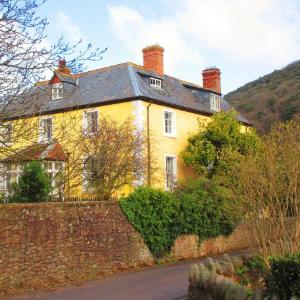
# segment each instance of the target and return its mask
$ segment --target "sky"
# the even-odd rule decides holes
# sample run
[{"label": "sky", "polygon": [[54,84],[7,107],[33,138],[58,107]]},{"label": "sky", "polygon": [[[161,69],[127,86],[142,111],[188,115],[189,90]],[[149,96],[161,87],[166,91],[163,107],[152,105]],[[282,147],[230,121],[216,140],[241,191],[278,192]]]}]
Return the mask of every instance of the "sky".
[{"label": "sky", "polygon": [[63,35],[67,41],[75,43],[82,38],[84,44],[92,43],[94,47],[102,49],[108,47],[101,61],[90,63],[87,69],[93,69],[130,61],[142,65],[142,48],[154,44],[159,44],[164,47],[165,51],[164,55],[165,73],[178,78],[202,85],[202,70],[207,67],[216,66],[222,70],[222,94],[226,93],[236,89],[246,83],[280,68],[300,58],[300,0],[147,0],[87,0],[83,1],[75,0],[48,0],[44,6],[40,8],[39,14],[48,18],[49,24],[47,30],[49,43],[53,43],[59,36]]}]

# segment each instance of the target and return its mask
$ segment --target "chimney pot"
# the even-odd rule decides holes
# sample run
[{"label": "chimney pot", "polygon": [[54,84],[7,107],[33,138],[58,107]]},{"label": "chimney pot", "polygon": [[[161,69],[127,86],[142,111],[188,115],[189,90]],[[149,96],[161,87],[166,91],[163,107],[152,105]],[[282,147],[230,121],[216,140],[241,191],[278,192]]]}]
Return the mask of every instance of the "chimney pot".
[{"label": "chimney pot", "polygon": [[219,69],[216,67],[212,67],[210,68],[204,69],[202,73],[203,81],[203,86],[206,90],[207,89],[214,91],[218,93],[221,93],[221,74],[220,69]]},{"label": "chimney pot", "polygon": [[143,55],[143,65],[145,69],[151,70],[158,74],[158,75],[163,76],[164,74],[163,58],[164,48],[163,48],[159,45],[153,45],[142,49]]},{"label": "chimney pot", "polygon": [[68,74],[72,73],[71,72],[70,68],[67,67],[65,58],[60,58],[58,62],[58,67],[57,71],[61,73]]}]

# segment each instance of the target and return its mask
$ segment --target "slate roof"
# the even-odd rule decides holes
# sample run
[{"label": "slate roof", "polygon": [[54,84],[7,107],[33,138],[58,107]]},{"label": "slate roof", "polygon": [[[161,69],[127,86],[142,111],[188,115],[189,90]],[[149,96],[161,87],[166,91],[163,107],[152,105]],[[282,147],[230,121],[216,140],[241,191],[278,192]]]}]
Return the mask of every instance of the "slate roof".
[{"label": "slate roof", "polygon": [[[76,109],[82,107],[87,107],[137,99],[159,103],[168,106],[175,107],[202,114],[210,115],[214,113],[209,106],[209,93],[216,93],[205,89],[200,86],[166,75],[160,77],[152,71],[145,70],[142,66],[136,65],[132,63],[124,63],[83,73],[66,77],[60,74],[64,87],[64,98],[59,100],[51,100],[51,87],[50,83],[38,84],[31,93],[35,95],[37,101],[35,101],[36,105],[26,105],[26,103],[22,103],[22,116],[53,113],[59,111]],[[149,77],[162,78],[162,90],[151,86]],[[226,100],[222,98],[220,107],[224,110],[228,110],[232,107]],[[238,116],[239,120],[244,123],[251,125],[249,121],[241,115]]]},{"label": "slate roof", "polygon": [[7,162],[30,161],[34,160],[57,161],[67,161],[67,157],[62,148],[60,144],[56,142],[51,142],[53,143],[37,144],[33,144],[24,148],[17,152],[9,156],[2,160],[0,161],[3,163]]}]

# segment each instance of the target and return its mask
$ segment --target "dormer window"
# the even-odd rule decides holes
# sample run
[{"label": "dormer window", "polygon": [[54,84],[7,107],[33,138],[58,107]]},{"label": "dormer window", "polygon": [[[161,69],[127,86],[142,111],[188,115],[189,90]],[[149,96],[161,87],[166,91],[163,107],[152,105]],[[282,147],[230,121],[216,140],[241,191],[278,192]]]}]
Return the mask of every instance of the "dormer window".
[{"label": "dormer window", "polygon": [[211,110],[220,111],[221,107],[221,99],[220,95],[212,94],[210,94],[210,108]]},{"label": "dormer window", "polygon": [[155,78],[151,77],[150,78],[150,85],[153,87],[158,88],[162,88],[162,80],[160,79]]},{"label": "dormer window", "polygon": [[56,100],[64,98],[63,97],[63,84],[61,83],[56,83],[52,85],[52,100]]}]

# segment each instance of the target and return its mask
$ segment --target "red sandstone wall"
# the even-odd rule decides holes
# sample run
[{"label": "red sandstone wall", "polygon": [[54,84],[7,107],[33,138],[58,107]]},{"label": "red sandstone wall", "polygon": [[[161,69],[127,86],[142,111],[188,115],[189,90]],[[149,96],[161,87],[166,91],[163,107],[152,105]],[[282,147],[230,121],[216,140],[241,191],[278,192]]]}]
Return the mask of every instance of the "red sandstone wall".
[{"label": "red sandstone wall", "polygon": [[141,236],[130,225],[120,209],[118,203],[112,202],[87,202],[83,203],[53,203],[0,205],[0,291],[8,288],[35,286],[42,282],[62,282],[70,280],[75,280],[105,275],[121,270],[133,268],[154,263],[153,259]]},{"label": "red sandstone wall", "polygon": [[[129,223],[123,214],[117,202],[85,202],[81,203],[53,203],[0,205],[0,296],[3,291],[16,288],[21,289],[36,288],[67,281],[77,281],[101,277],[127,269],[134,269],[140,266],[154,264],[153,258],[142,238]],[[188,259],[248,248],[251,235],[246,225],[240,225],[229,237],[222,236],[199,243],[196,235],[185,235],[178,238],[172,250],[172,256],[177,259]]]},{"label": "red sandstone wall", "polygon": [[250,228],[245,224],[239,224],[230,236],[220,236],[216,238],[211,238],[200,243],[197,235],[184,235],[177,238],[174,245],[172,249],[172,256],[178,259],[186,259],[197,258],[205,256],[215,255],[223,253],[228,253],[240,250],[247,249],[251,247],[255,247],[255,239],[251,238],[252,234]]}]

